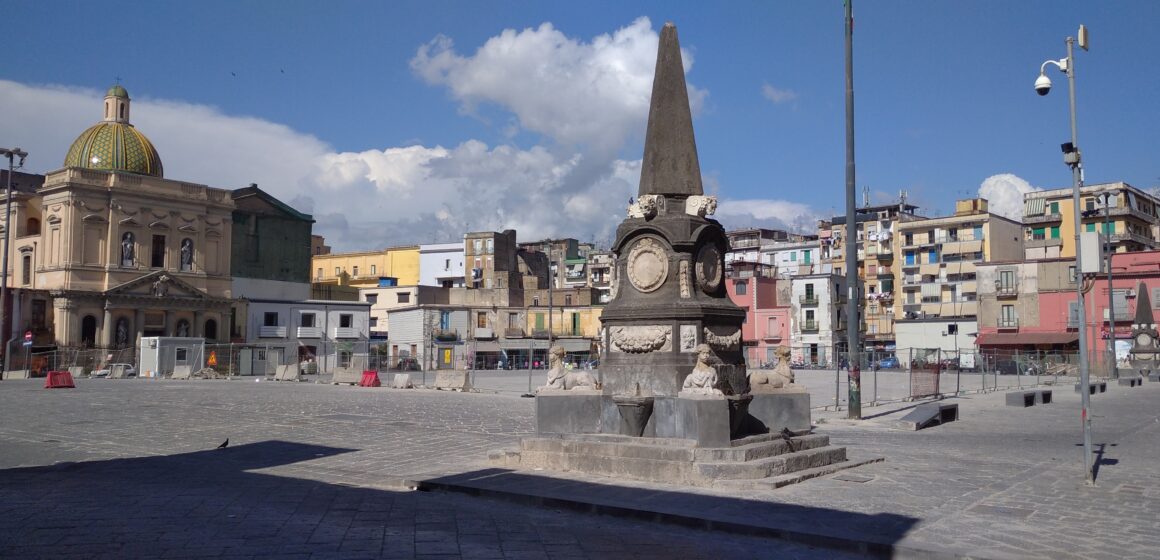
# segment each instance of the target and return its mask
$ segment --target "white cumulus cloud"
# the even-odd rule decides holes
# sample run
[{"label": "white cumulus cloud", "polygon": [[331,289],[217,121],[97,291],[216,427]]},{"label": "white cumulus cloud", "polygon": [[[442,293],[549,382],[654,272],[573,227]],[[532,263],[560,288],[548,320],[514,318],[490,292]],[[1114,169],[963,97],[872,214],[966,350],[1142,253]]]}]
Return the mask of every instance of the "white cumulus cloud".
[{"label": "white cumulus cloud", "polygon": [[762,87],[762,95],[774,104],[779,104],[794,101],[798,98],[798,94],[792,90],[786,89],[780,89],[765,82]]},{"label": "white cumulus cloud", "polygon": [[727,228],[755,227],[783,229],[798,233],[816,233],[816,222],[821,216],[808,205],[784,200],[772,199],[726,200],[719,201],[717,217]]},{"label": "white cumulus cloud", "polygon": [[983,180],[978,190],[979,196],[988,200],[990,212],[1021,222],[1023,211],[1023,197],[1025,193],[1044,190],[1033,186],[1025,180],[1013,174],[1005,173],[990,176]]}]

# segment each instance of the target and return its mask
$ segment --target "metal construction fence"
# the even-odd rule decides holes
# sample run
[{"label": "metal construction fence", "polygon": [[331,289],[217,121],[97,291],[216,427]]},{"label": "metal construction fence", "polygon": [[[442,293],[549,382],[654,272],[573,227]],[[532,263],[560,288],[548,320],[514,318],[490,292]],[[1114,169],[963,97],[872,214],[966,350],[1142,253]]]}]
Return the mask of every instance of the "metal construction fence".
[{"label": "metal construction fence", "polygon": [[[1007,390],[1050,384],[1074,383],[1078,378],[1078,352],[1006,350],[981,352],[975,349],[945,350],[934,348],[904,348],[885,351],[866,351],[858,354],[862,406],[869,406],[927,398],[935,398],[965,394]],[[814,347],[789,347],[791,369],[795,372],[796,382],[807,387],[814,396],[813,407],[842,408],[847,405],[850,379],[849,354],[825,350]],[[778,359],[766,349],[751,348],[747,353],[748,369],[768,369],[777,367]],[[1096,359],[1091,361],[1091,376],[1096,377],[1106,376],[1105,368]]]}]

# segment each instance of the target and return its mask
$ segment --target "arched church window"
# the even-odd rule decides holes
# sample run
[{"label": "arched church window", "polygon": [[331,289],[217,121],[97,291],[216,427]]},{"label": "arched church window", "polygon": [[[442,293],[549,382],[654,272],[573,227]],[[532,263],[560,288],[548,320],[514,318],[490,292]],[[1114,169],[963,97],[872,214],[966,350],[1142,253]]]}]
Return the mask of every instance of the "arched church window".
[{"label": "arched church window", "polygon": [[217,323],[215,319],[209,319],[205,321],[203,334],[205,339],[210,340],[217,340]]},{"label": "arched church window", "polygon": [[26,235],[40,235],[40,221],[39,219],[31,217],[27,219],[26,226]]}]

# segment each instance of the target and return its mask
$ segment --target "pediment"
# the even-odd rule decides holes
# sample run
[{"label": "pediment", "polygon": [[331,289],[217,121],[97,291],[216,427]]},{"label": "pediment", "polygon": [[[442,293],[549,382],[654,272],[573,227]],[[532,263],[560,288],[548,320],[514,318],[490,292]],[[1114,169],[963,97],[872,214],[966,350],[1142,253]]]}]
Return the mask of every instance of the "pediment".
[{"label": "pediment", "polygon": [[196,233],[197,229],[193,225],[189,224],[178,226],[178,230],[186,232]]},{"label": "pediment", "polygon": [[135,219],[131,217],[121,219],[118,223],[121,225],[136,226],[141,225]]},{"label": "pediment", "polygon": [[206,299],[207,295],[202,291],[166,271],[155,271],[114,287],[106,292],[106,296],[126,296],[164,298],[185,298]]},{"label": "pediment", "polygon": [[82,217],[82,221],[89,222],[106,222],[104,216],[97,214],[87,214]]},{"label": "pediment", "polygon": [[161,220],[155,220],[149,224],[149,228],[156,229],[169,229],[170,227],[165,221]]},{"label": "pediment", "polygon": [[[52,214],[45,219],[48,224],[58,224],[62,222],[62,220],[60,216],[56,214]],[[88,219],[86,217],[81,219]]]}]

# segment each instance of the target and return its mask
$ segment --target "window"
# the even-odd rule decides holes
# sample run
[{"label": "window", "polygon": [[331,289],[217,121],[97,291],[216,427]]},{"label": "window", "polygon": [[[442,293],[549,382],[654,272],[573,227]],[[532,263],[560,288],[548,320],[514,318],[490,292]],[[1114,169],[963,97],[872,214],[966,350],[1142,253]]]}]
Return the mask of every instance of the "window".
[{"label": "window", "polygon": [[811,282],[805,285],[805,294],[807,299],[813,299],[815,295],[814,286]]},{"label": "window", "polygon": [[735,291],[736,295],[747,295],[747,280],[740,280],[734,282]]},{"label": "window", "polygon": [[487,328],[487,312],[477,312],[476,323],[477,321],[477,328]]},{"label": "window", "polygon": [[25,235],[40,235],[40,221],[36,218],[28,218],[26,222],[26,230]]},{"label": "window", "polygon": [[569,306],[573,305],[572,300],[572,295],[570,294],[565,294],[565,301],[564,305]]},{"label": "window", "polygon": [[279,314],[276,312],[265,312],[263,325],[269,327],[274,327],[279,326]]},{"label": "window", "polygon": [[806,313],[805,318],[806,316],[806,322],[812,323],[815,319],[815,315],[813,310],[807,310]]},{"label": "window", "polygon": [[165,235],[152,235],[152,244],[151,267],[156,268],[163,268],[165,264],[166,249],[165,244]]},{"label": "window", "polygon": [[483,239],[474,239],[472,244],[473,250],[473,254],[477,255],[482,254],[483,250]]},{"label": "window", "polygon": [[1060,226],[1052,226],[1050,229],[1050,239],[1060,239]]},{"label": "window", "polygon": [[905,256],[907,266],[908,265],[912,265],[916,264],[915,259],[915,253],[912,251],[906,251]]},{"label": "window", "polygon": [[519,317],[518,313],[509,313],[508,318],[508,328],[513,329],[519,328]]},{"label": "window", "polygon": [[489,238],[485,240],[485,252],[488,254],[492,254],[494,251],[494,239]]},{"label": "window", "polygon": [[376,276],[377,274],[377,265],[372,264],[370,268],[370,275],[372,276]]},{"label": "window", "polygon": [[1060,214],[1059,207],[1059,202],[1051,202],[1049,206],[1049,214]]},{"label": "window", "polygon": [[998,287],[1000,292],[1009,292],[1014,291],[1016,286],[1015,279],[1015,270],[1001,270],[999,273],[999,278]]},{"label": "window", "polygon": [[1084,200],[1085,210],[1090,211],[1095,210],[1095,206],[1096,202],[1094,198],[1088,198]]},{"label": "window", "polygon": [[773,317],[767,318],[767,335],[776,335],[779,329],[777,319]]},{"label": "window", "polygon": [[188,362],[188,348],[175,348],[175,357],[176,361],[180,364],[184,364]]},{"label": "window", "polygon": [[928,263],[933,264],[938,263],[938,254],[936,249],[930,249],[928,252]]},{"label": "window", "polygon": [[321,267],[317,269],[317,279],[322,279],[323,275],[323,270]]},{"label": "window", "polygon": [[1041,227],[1032,229],[1032,240],[1045,240],[1045,228]]},{"label": "window", "polygon": [[339,328],[353,328],[353,314],[340,314],[339,321]]},{"label": "window", "polygon": [[335,273],[334,273],[336,277],[341,275],[341,267],[335,267]]},{"label": "window", "polygon": [[914,244],[913,239],[913,234],[911,233],[906,233],[904,236],[904,243],[907,245],[912,245]]},{"label": "window", "polygon": [[31,285],[31,278],[32,256],[27,254],[22,257],[22,285]]},{"label": "window", "polygon": [[451,260],[449,259],[445,259],[444,270],[446,271],[450,270],[450,264]]},{"label": "window", "polygon": [[315,326],[316,317],[314,313],[302,313],[300,317],[300,326],[302,327],[311,328]]},{"label": "window", "polygon": [[369,322],[369,327],[374,330],[377,326],[377,322],[379,320],[375,317],[370,317]]},{"label": "window", "polygon": [[1095,230],[1095,224],[1093,223],[1087,223],[1089,224],[1085,224],[1085,231],[1090,232],[1094,232]]},{"label": "window", "polygon": [[353,266],[352,269],[352,276],[358,277],[359,273],[359,267],[357,266]]},{"label": "window", "polygon": [[369,293],[365,295],[365,301],[373,305],[377,304],[378,297],[378,293]]},{"label": "window", "polygon": [[796,262],[797,260],[797,252],[795,251],[791,251],[790,256],[790,261],[792,262]]}]

